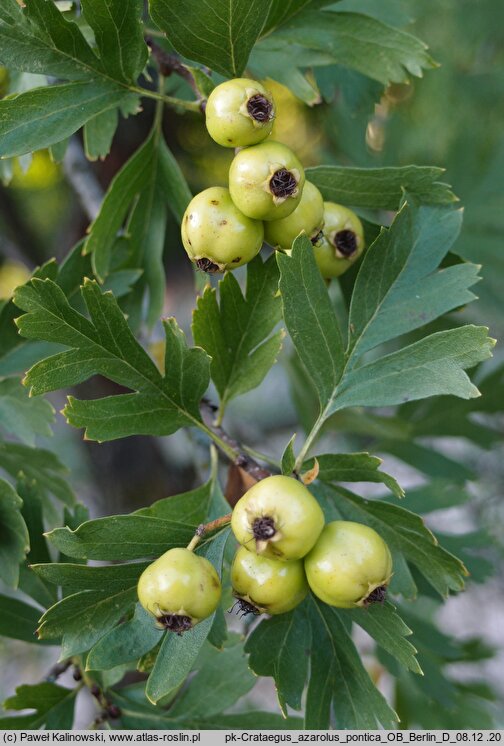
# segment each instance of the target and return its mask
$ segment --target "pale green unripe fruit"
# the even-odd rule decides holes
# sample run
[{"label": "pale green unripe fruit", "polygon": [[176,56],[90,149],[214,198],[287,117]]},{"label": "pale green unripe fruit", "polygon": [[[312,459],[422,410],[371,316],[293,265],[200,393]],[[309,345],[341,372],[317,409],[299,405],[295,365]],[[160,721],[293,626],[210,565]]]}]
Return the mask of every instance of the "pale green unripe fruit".
[{"label": "pale green unripe fruit", "polygon": [[347,271],[363,252],[365,244],[363,225],[355,213],[346,207],[330,202],[324,202],[324,221],[323,238],[314,247],[315,258],[322,275],[327,279],[337,277]]},{"label": "pale green unripe fruit", "polygon": [[322,196],[317,188],[310,182],[306,181],[303,190],[301,199],[295,210],[287,217],[265,223],[265,239],[271,246],[289,252],[295,239],[303,232],[310,240],[315,240],[319,235],[324,224],[324,204]]},{"label": "pale green unripe fruit", "polygon": [[234,204],[248,217],[260,220],[275,220],[283,218],[292,213],[300,202],[305,180],[303,167],[292,151],[285,145],[273,141],[269,141],[241,150],[235,157],[229,170],[229,188]]},{"label": "pale green unripe fruit", "polygon": [[232,530],[238,542],[248,550],[269,558],[280,560],[291,560],[303,558],[314,545],[322,530],[324,523],[323,513],[317,501],[303,484],[294,478],[279,475],[269,477],[259,482],[249,489],[234,507],[231,523]]},{"label": "pale green unripe fruit", "polygon": [[264,232],[262,223],[245,216],[233,203],[228,189],[220,187],[211,187],[196,195],[190,202],[182,219],[181,234],[183,245],[190,259],[203,271],[214,273],[235,269],[248,262],[257,255],[262,247]]},{"label": "pale green unripe fruit", "polygon": [[351,608],[364,606],[370,603],[384,599],[386,587],[390,580],[392,572],[392,559],[387,545],[377,532],[365,525],[349,521],[335,521],[326,525],[314,547],[304,561],[306,574],[310,588],[317,597],[329,605],[341,608]]},{"label": "pale green unripe fruit", "polygon": [[208,98],[205,111],[207,130],[214,141],[225,147],[243,147],[259,143],[269,135],[273,126],[275,111],[273,97],[259,82],[245,78],[237,78],[225,82],[219,85],[213,90]]},{"label": "pale green unripe fruit", "polygon": [[249,551],[244,547],[240,547],[235,556],[231,570],[231,580],[234,596],[252,607],[243,609],[257,613],[267,613],[273,615],[285,613],[296,607],[306,596],[308,588],[302,560],[294,560],[287,562],[283,562],[258,555]]},{"label": "pale green unripe fruit", "polygon": [[159,626],[177,632],[184,632],[212,614],[218,605],[221,595],[221,585],[219,577],[213,565],[206,559],[185,548],[175,548],[169,550],[145,569],[138,582],[138,597],[142,606],[156,618]]}]

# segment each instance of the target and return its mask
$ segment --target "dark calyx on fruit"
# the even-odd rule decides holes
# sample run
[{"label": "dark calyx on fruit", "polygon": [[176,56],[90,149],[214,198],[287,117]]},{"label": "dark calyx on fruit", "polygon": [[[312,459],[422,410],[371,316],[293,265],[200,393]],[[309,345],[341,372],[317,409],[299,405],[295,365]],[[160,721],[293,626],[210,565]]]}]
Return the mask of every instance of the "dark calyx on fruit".
[{"label": "dark calyx on fruit", "polygon": [[260,94],[256,94],[247,101],[247,110],[249,114],[255,121],[263,123],[264,122],[269,122],[273,117],[273,106],[271,101],[270,101],[264,96]]},{"label": "dark calyx on fruit", "polygon": [[323,235],[323,232],[324,231],[320,230],[313,236],[310,239],[313,246],[314,246],[322,239]]},{"label": "dark calyx on fruit", "polygon": [[346,257],[352,256],[357,250],[357,236],[353,231],[346,229],[347,230],[342,230],[336,233],[334,239],[334,244],[339,252]]},{"label": "dark calyx on fruit", "polygon": [[190,617],[186,616],[171,614],[166,614],[157,618],[158,623],[166,629],[176,633],[179,635],[193,627],[192,621]]},{"label": "dark calyx on fruit", "polygon": [[207,273],[217,273],[221,271],[218,265],[213,262],[209,259],[205,258],[201,258],[196,261],[196,264],[199,269]]},{"label": "dark calyx on fruit", "polygon": [[386,599],[387,595],[387,588],[384,584],[374,589],[365,600],[365,606],[377,603],[384,603]]},{"label": "dark calyx on fruit", "polygon": [[297,183],[296,179],[292,173],[286,169],[282,168],[275,172],[271,178],[269,184],[270,190],[274,196],[281,198],[285,198],[294,194],[297,190]]},{"label": "dark calyx on fruit", "polygon": [[251,614],[255,616],[260,615],[260,612],[258,608],[246,600],[241,598],[237,598],[236,603],[232,606],[231,612],[237,607],[236,613],[241,615],[242,617]]},{"label": "dark calyx on fruit", "polygon": [[273,518],[269,517],[261,517],[254,520],[252,527],[254,538],[259,541],[266,541],[272,538],[276,532],[275,524]]}]

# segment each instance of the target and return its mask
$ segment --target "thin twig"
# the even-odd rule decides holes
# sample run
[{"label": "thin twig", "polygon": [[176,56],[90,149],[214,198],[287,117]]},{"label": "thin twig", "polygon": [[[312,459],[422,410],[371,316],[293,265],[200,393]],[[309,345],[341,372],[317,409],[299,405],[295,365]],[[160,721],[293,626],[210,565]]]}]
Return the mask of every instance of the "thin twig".
[{"label": "thin twig", "polygon": [[200,524],[197,528],[193,537],[187,547],[188,550],[193,551],[204,536],[230,523],[232,516],[231,512],[205,524]]},{"label": "thin twig", "polygon": [[180,60],[179,56],[174,53],[170,53],[166,51],[153,40],[151,36],[146,36],[146,42],[151,50],[152,54],[158,65],[160,74],[168,78],[172,73],[176,74],[187,82],[198,96],[200,95],[193,76],[190,71]]},{"label": "thin twig", "polygon": [[272,475],[272,472],[262,466],[251,456],[247,454],[239,442],[227,434],[225,430],[219,425],[215,425],[214,418],[217,408],[206,399],[202,399],[200,407],[203,419],[207,427],[215,437],[213,439],[219,449],[236,465],[248,473],[257,481],[264,479]]},{"label": "thin twig", "polygon": [[51,667],[44,678],[45,681],[53,683],[64,673],[65,673],[72,663],[72,658],[62,662],[57,663]]}]

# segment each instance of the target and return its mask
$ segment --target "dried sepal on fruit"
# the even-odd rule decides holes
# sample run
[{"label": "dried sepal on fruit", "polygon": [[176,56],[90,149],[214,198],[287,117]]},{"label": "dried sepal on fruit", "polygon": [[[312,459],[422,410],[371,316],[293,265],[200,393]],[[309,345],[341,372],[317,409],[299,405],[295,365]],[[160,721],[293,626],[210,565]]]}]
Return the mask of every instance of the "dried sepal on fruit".
[{"label": "dried sepal on fruit", "polygon": [[142,606],[155,617],[158,626],[180,634],[190,629],[214,612],[221,598],[221,585],[219,577],[213,565],[206,559],[185,548],[170,549],[145,569],[138,582],[138,597]]},{"label": "dried sepal on fruit", "polygon": [[217,86],[211,93],[207,101],[205,112],[207,129],[212,139],[220,145],[226,147],[243,147],[259,143],[269,135],[273,126],[275,115],[275,105],[271,93],[259,82],[245,78],[237,78],[225,82]]},{"label": "dried sepal on fruit", "polygon": [[317,264],[323,276],[328,279],[340,276],[352,266],[362,254],[365,246],[363,226],[357,215],[350,209],[332,202],[324,202],[324,225],[322,238],[314,244],[314,253]]},{"label": "dried sepal on fruit", "polygon": [[234,203],[245,215],[258,220],[278,220],[291,214],[300,202],[305,181],[304,170],[300,162],[292,151],[285,145],[273,141],[269,141],[241,150],[235,157],[229,170],[229,189]]},{"label": "dried sepal on fruit", "polygon": [[285,613],[296,607],[306,596],[308,588],[302,560],[295,560],[284,562],[261,556],[249,551],[244,547],[240,547],[235,556],[231,569],[231,581],[235,598],[239,601],[240,610],[244,613],[260,614],[265,613],[273,615]]},{"label": "dried sepal on fruit", "polygon": [[265,222],[265,239],[272,247],[286,251],[290,250],[296,237],[303,233],[315,244],[318,240],[324,224],[324,204],[322,196],[317,188],[310,182],[306,181],[303,190],[301,199],[295,210],[287,217],[277,220]]},{"label": "dried sepal on fruit", "polygon": [[304,562],[307,579],[312,592],[320,599],[331,606],[342,608],[362,607],[385,599],[387,587],[392,576],[392,558],[387,544],[375,530],[366,525],[350,521],[334,521],[325,526],[316,544],[306,557]]},{"label": "dried sepal on fruit", "polygon": [[262,480],[249,489],[234,507],[231,522],[231,526],[236,539],[248,550],[273,559],[282,560],[300,559],[308,553],[318,539],[324,524],[324,516],[319,504],[304,485],[294,478],[277,475]]},{"label": "dried sepal on fruit", "polygon": [[237,268],[250,261],[260,251],[263,241],[264,232],[262,223],[245,216],[233,203],[228,189],[220,187],[211,187],[196,195],[190,202],[182,219],[181,234],[184,247],[190,259],[201,270],[208,273],[219,273]]}]

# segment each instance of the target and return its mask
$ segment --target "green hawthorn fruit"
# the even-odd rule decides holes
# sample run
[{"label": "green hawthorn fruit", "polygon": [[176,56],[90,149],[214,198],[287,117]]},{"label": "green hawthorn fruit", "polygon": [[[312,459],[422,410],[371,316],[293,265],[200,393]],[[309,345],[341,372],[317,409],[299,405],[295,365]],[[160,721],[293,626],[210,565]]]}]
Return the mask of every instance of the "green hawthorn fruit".
[{"label": "green hawthorn fruit", "polygon": [[370,603],[383,600],[392,572],[392,559],[387,545],[378,533],[368,526],[350,521],[335,521],[325,526],[317,542],[305,559],[305,570],[310,588],[317,597],[329,605],[341,608],[350,608],[364,606]]},{"label": "green hawthorn fruit", "polygon": [[280,560],[298,560],[308,553],[318,539],[324,524],[324,516],[318,503],[305,486],[294,478],[279,475],[269,477],[257,483],[247,491],[234,507],[231,523],[231,527],[238,542],[251,551],[269,558]]},{"label": "green hawthorn fruit", "polygon": [[301,199],[305,179],[303,167],[292,151],[285,145],[273,141],[269,141],[241,150],[234,158],[229,171],[229,188],[234,204],[248,217],[260,220],[277,220],[285,217],[294,211]]},{"label": "green hawthorn fruit", "polygon": [[281,614],[291,610],[301,602],[309,591],[302,560],[295,560],[284,562],[261,556],[249,551],[244,547],[240,547],[235,556],[231,570],[231,581],[233,589],[233,594],[241,603],[241,608],[246,612],[256,613]]},{"label": "green hawthorn fruit", "polygon": [[364,233],[362,223],[354,212],[343,206],[330,202],[324,202],[324,222],[323,237],[314,247],[315,258],[322,275],[327,279],[340,276],[359,258],[364,249]]},{"label": "green hawthorn fruit", "polygon": [[271,132],[275,115],[274,101],[270,93],[259,83],[253,80],[245,78],[237,78],[225,82],[219,85],[213,90],[208,98],[205,111],[207,129],[213,140],[225,147],[242,147],[257,144],[266,138]]},{"label": "green hawthorn fruit", "polygon": [[212,614],[219,602],[221,595],[221,585],[219,577],[213,565],[206,559],[185,548],[175,548],[169,550],[145,569],[138,582],[138,597],[142,606],[156,618],[159,626],[178,633],[189,629]]},{"label": "green hawthorn fruit", "polygon": [[290,250],[293,242],[296,237],[303,233],[315,244],[323,227],[324,221],[324,204],[322,196],[317,188],[310,182],[306,181],[303,190],[301,199],[295,210],[287,217],[266,222],[264,227],[265,233],[265,239],[271,246],[286,251]]},{"label": "green hawthorn fruit", "polygon": [[205,272],[214,273],[235,269],[245,264],[258,254],[262,246],[264,232],[262,223],[245,216],[233,203],[228,188],[212,187],[201,192],[191,200],[182,219],[181,234],[184,247],[191,261]]}]

